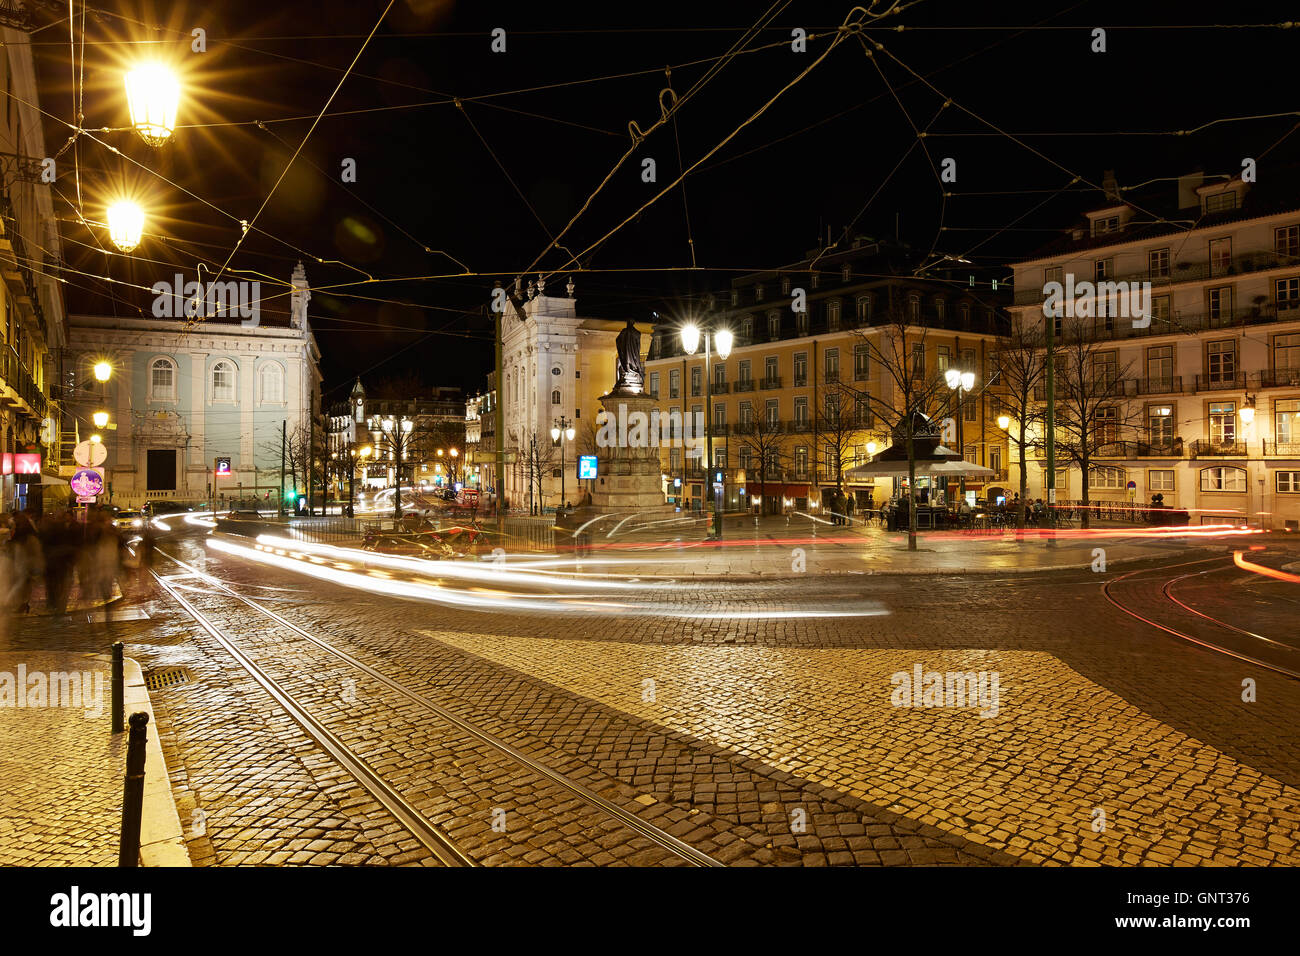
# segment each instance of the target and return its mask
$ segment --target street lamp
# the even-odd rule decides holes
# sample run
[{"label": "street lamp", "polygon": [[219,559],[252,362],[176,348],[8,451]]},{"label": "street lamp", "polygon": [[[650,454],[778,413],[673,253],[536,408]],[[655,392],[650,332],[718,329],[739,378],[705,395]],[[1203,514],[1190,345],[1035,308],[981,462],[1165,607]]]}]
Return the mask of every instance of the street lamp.
[{"label": "street lamp", "polygon": [[165,143],[171,136],[176,124],[181,87],[178,78],[167,66],[157,63],[149,63],[137,67],[125,75],[125,85],[131,124],[148,145],[156,147]]},{"label": "street lamp", "polygon": [[1252,423],[1255,416],[1256,410],[1254,397],[1248,395],[1242,407],[1239,412],[1239,415],[1243,424],[1248,425]]},{"label": "street lamp", "polygon": [[124,253],[130,253],[138,246],[142,238],[145,215],[139,205],[129,200],[121,200],[109,206],[106,213],[109,226],[110,240]]},{"label": "street lamp", "polygon": [[[573,441],[576,433],[572,426],[572,422],[561,416],[550,431],[553,442],[559,443],[561,460],[560,466],[561,474],[561,486],[560,505],[562,509],[565,504],[565,480],[564,445],[561,436],[569,441]],[[454,448],[451,453],[456,454]]]},{"label": "street lamp", "polygon": [[403,455],[409,448],[414,422],[404,416],[398,422],[390,415],[381,419],[377,416],[372,417],[369,423],[371,432],[387,443],[390,457],[394,460],[395,472],[395,493],[394,510],[395,518],[399,520],[402,516],[401,505],[401,486]]},{"label": "street lamp", "polygon": [[102,429],[106,427],[109,419],[109,414],[105,411],[100,411],[93,413],[92,420],[96,428]]},{"label": "street lamp", "polygon": [[700,338],[703,333],[705,366],[704,371],[705,388],[707,480],[713,483],[713,537],[719,540],[722,536],[722,482],[714,480],[715,460],[713,450],[711,412],[711,362],[712,346],[716,344],[719,357],[725,361],[729,356],[733,343],[733,334],[724,328],[711,331],[707,329],[703,331],[693,323],[687,323],[680,331],[681,343],[686,354],[694,355],[699,346]]},{"label": "street lamp", "polygon": [[110,363],[106,361],[99,361],[93,367],[93,373],[96,380],[102,383],[106,382],[110,379],[112,372],[112,367]]},{"label": "street lamp", "polygon": [[[964,394],[969,392],[975,384],[975,373],[970,371],[962,372],[955,368],[948,368],[945,373],[945,380],[948,386],[956,392],[958,439],[959,448],[964,460],[964,408],[963,404]],[[961,497],[965,499],[965,472],[959,478],[959,492]]]}]

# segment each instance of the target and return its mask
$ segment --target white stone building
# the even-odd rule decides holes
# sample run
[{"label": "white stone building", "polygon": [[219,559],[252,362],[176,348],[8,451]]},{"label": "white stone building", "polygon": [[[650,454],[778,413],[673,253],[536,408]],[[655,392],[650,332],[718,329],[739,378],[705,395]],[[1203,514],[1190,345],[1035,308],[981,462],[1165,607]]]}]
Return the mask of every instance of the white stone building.
[{"label": "white stone building", "polygon": [[[75,390],[93,362],[106,358],[115,368],[108,384],[89,383],[90,404],[102,405],[117,428],[103,433],[109,456],[105,467],[113,504],[137,507],[148,500],[174,500],[197,503],[214,498],[261,498],[276,504],[280,488],[282,433],[302,444],[320,400],[319,352],[307,317],[310,292],[301,262],[293,272],[289,316],[265,316],[257,327],[244,327],[238,319],[206,318],[187,330],[185,320],[74,315],[70,317],[71,383]],[[213,483],[214,462],[229,457],[232,474]],[[307,490],[299,464],[296,490]],[[90,410],[88,403],[80,416],[84,424]]]}]

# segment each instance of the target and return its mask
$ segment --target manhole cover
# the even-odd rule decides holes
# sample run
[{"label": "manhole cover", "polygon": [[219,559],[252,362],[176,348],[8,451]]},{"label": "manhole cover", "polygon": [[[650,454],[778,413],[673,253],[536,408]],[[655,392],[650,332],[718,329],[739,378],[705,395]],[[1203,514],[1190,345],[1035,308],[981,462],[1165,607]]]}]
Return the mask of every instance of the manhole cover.
[{"label": "manhole cover", "polygon": [[153,691],[171,687],[193,681],[193,676],[187,668],[172,668],[170,669],[150,671],[144,675],[145,686],[148,690]]}]

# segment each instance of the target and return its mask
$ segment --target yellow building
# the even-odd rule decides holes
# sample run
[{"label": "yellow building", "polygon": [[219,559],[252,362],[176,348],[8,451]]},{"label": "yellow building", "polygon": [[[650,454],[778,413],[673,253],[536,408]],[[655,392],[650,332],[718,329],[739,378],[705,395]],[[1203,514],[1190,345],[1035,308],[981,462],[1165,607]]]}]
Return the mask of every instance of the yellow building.
[{"label": "yellow building", "polygon": [[691,316],[657,325],[647,365],[648,390],[657,398],[661,414],[689,415],[712,426],[714,467],[709,475],[704,455],[691,459],[681,447],[668,448],[661,454],[666,496],[686,508],[705,509],[720,471],[725,510],[762,509],[764,513],[825,509],[837,485],[853,497],[856,510],[878,505],[896,492],[891,479],[849,481],[843,472],[888,446],[899,403],[889,358],[901,327],[906,326],[906,351],[916,375],[932,382],[950,367],[975,373],[976,383],[957,415],[957,395],[944,387],[934,390],[925,413],[950,420],[947,444],[964,443],[963,457],[996,472],[988,482],[966,482],[972,490],[1006,481],[1007,437],[997,426],[997,385],[988,388],[991,362],[1004,322],[989,293],[952,278],[915,278],[885,271],[903,250],[861,240],[848,250],[810,255],[806,261],[777,271],[742,276],[733,283],[730,307],[693,320],[714,329],[728,328],[735,338],[729,357],[721,360],[712,341],[707,371],[703,343],[694,355],[686,356],[678,332]]}]

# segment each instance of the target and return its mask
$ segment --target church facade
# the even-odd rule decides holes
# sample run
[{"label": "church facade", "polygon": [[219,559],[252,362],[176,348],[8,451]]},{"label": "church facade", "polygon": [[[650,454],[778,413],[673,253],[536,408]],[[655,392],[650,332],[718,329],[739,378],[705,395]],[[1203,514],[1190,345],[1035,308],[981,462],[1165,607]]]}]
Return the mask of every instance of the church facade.
[{"label": "church facade", "polygon": [[[87,382],[76,437],[85,438],[93,403],[110,413],[110,427],[101,433],[109,455],[104,467],[111,504],[136,508],[148,501],[172,500],[190,503],[255,497],[276,504],[281,489],[281,441],[287,446],[287,468],[306,454],[320,397],[319,351],[307,317],[310,292],[301,262],[291,275],[290,312],[249,327],[238,318],[206,319],[188,327],[184,320],[75,315],[70,317],[70,342],[75,377],[84,377],[96,361],[108,360],[115,370],[108,383]],[[218,459],[229,459],[230,473],[214,476]]]}]

